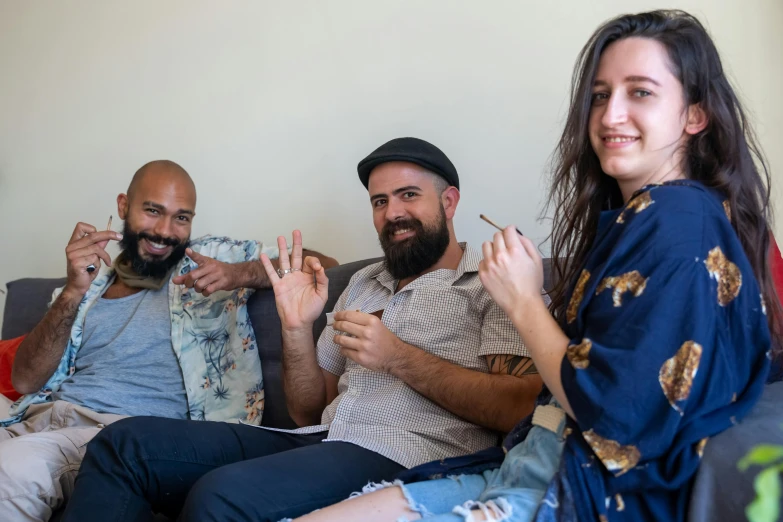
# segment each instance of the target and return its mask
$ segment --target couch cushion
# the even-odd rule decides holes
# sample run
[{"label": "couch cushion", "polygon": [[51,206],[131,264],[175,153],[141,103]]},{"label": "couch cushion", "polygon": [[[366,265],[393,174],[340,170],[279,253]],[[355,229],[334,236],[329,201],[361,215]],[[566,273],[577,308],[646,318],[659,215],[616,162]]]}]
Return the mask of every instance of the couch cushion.
[{"label": "couch cushion", "polygon": [[[292,428],[296,426],[289,416],[282,387],[281,330],[274,300],[274,293],[270,290],[263,290],[255,293],[248,302],[248,312],[256,334],[262,363],[265,391],[265,410],[262,422],[265,426],[280,428]],[[40,321],[46,312],[48,303],[54,289],[65,284],[65,278],[60,279],[22,279],[9,283],[3,327],[2,337],[7,339],[26,334]],[[373,258],[340,265],[327,270],[329,281],[329,295],[324,311],[331,311],[354,273],[368,265],[382,260],[382,258]],[[326,317],[323,313],[314,325],[313,331],[316,341],[326,324]],[[550,261],[545,258],[545,289],[551,289]]]},{"label": "couch cushion", "polygon": [[[13,366],[13,362],[17,351],[20,345],[26,336],[21,336],[14,339],[8,340],[0,340],[0,394],[8,399],[15,401],[21,396],[14,388],[11,379],[11,371]],[[0,414],[0,418],[5,418],[7,415]]]},{"label": "couch cushion", "polygon": [[28,333],[35,327],[45,314],[54,289],[65,285],[66,278],[28,278],[13,281],[7,284],[8,291],[5,306],[2,334],[0,338],[5,339],[11,339]]}]

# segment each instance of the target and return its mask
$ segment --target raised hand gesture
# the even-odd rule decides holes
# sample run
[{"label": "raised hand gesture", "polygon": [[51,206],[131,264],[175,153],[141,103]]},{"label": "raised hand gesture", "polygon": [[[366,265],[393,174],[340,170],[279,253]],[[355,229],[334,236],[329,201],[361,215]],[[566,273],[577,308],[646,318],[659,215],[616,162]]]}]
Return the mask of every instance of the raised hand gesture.
[{"label": "raised hand gesture", "polygon": [[328,298],[328,279],[318,258],[309,256],[302,260],[302,239],[300,231],[296,230],[292,233],[294,245],[290,261],[286,241],[283,236],[278,237],[279,257],[279,270],[275,270],[268,256],[261,254],[260,258],[274,291],[278,313],[284,330],[296,330],[310,328],[322,312]]}]

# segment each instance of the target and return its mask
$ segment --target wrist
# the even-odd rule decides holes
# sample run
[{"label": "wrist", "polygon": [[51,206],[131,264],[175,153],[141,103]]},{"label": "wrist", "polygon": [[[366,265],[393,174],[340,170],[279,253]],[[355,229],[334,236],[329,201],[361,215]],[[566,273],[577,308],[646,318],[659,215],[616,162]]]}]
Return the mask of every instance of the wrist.
[{"label": "wrist", "polygon": [[60,295],[60,299],[66,302],[79,302],[83,299],[86,294],[86,290],[84,291],[75,288],[67,284],[62,291]]},{"label": "wrist", "polygon": [[414,360],[417,353],[422,351],[417,348],[404,342],[395,336],[393,344],[393,351],[394,355],[391,359],[388,368],[386,369],[388,373],[404,381],[409,369],[416,365]]},{"label": "wrist", "polygon": [[260,260],[256,260],[243,263],[243,270],[239,271],[238,279],[238,285],[242,287],[259,289],[270,288],[271,286],[264,267]]},{"label": "wrist", "polygon": [[305,336],[309,336],[312,337],[313,333],[313,323],[302,323],[297,325],[293,326],[282,325],[282,334],[289,338],[293,339]]},{"label": "wrist", "polygon": [[518,321],[525,321],[533,312],[546,307],[543,296],[539,294],[532,294],[530,295],[520,295],[515,301],[511,310],[504,310],[515,325]]}]

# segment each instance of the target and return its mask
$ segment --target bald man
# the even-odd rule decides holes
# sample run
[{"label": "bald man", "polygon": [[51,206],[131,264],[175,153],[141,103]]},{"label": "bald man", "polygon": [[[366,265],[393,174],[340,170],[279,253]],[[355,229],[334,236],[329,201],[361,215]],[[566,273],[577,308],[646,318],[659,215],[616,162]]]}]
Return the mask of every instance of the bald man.
[{"label": "bald man", "polygon": [[[12,371],[13,387],[27,395],[14,405],[0,432],[0,521],[46,521],[70,494],[88,442],[106,425],[130,415],[260,424],[264,400],[261,364],[245,304],[254,289],[269,287],[269,280],[258,256],[278,252],[255,241],[237,241],[209,236],[189,241],[196,207],[196,188],[187,171],[172,161],[154,161],[143,166],[134,176],[126,193],[117,196],[118,214],[124,221],[123,234],[78,222],[66,248],[67,284],[56,291],[48,313],[19,347]],[[122,252],[112,261],[105,248],[110,241],[118,241]],[[328,266],[337,262],[313,252]]]}]

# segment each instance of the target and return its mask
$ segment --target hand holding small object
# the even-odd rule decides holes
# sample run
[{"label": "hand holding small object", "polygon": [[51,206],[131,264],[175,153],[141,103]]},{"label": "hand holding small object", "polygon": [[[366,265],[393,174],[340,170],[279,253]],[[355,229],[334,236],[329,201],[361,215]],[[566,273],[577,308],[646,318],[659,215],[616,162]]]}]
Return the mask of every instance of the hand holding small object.
[{"label": "hand holding small object", "polygon": [[[96,266],[93,264],[91,264],[86,267],[86,271],[91,274],[92,273],[96,270]],[[110,215],[106,229],[111,230],[112,219],[114,217]]]},{"label": "hand holding small object", "polygon": [[94,226],[84,223],[78,223],[66,248],[67,268],[67,282],[63,292],[76,297],[81,297],[85,295],[90,285],[97,275],[102,261],[110,267],[111,259],[104,249],[110,240],[120,241],[123,235],[110,230],[98,231]]},{"label": "hand holding small object", "polygon": [[[504,228],[499,226],[493,221],[489,218],[483,214],[480,214],[480,218],[500,231],[503,232]],[[515,227],[516,232],[521,236],[525,236],[524,235],[519,229]]]}]

